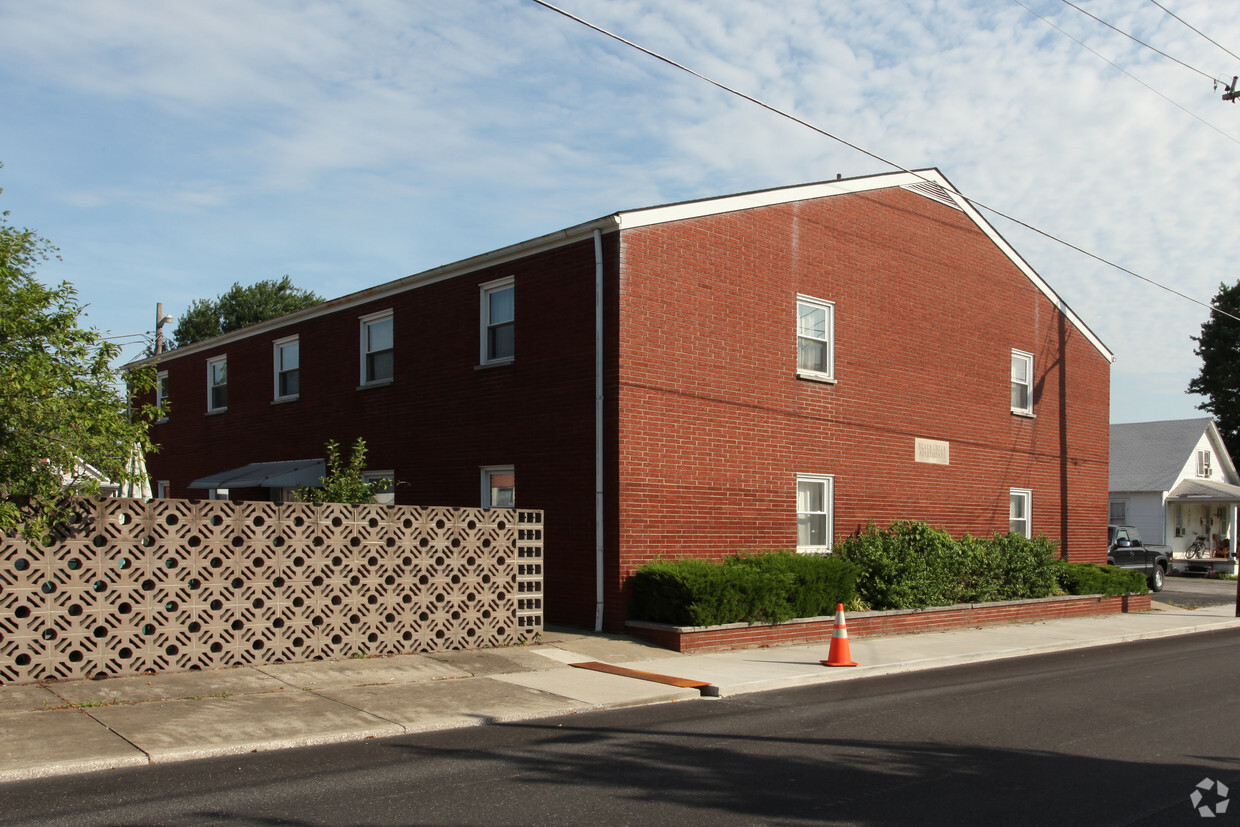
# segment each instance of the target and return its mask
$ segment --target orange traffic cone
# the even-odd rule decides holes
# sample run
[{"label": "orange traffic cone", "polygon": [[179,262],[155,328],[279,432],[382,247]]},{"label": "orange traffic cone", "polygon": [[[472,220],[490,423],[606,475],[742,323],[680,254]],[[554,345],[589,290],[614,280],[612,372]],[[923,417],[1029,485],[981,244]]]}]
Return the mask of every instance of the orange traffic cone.
[{"label": "orange traffic cone", "polygon": [[826,666],[833,667],[853,667],[859,665],[851,660],[850,648],[843,604],[837,604],[837,608],[828,659],[819,662]]}]

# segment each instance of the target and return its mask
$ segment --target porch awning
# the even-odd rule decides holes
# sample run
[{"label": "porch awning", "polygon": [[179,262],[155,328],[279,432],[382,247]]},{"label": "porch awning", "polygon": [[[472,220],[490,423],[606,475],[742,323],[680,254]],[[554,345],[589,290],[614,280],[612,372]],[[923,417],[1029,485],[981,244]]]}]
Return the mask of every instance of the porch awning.
[{"label": "porch awning", "polygon": [[1183,480],[1168,494],[1167,502],[1240,503],[1240,486],[1231,485],[1203,479]]},{"label": "porch awning", "polygon": [[325,461],[321,458],[289,461],[261,462],[197,479],[191,482],[188,487],[200,489],[235,489],[260,487],[271,488],[291,488],[299,485],[316,486],[325,474]]}]

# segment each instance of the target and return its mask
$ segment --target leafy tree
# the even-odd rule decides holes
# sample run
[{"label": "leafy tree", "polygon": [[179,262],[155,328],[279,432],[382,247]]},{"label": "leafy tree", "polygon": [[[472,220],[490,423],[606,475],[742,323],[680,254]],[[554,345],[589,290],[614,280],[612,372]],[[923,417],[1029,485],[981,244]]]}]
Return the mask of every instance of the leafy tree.
[{"label": "leafy tree", "polygon": [[102,339],[97,331],[79,326],[84,307],[77,302],[75,289],[67,282],[48,288],[34,278],[37,265],[56,256],[56,248],[32,231],[10,225],[7,211],[0,213],[0,533],[18,532],[32,538],[45,536],[52,525],[70,515],[69,490],[85,496],[98,493],[101,483],[86,472],[87,463],[118,484],[137,480],[127,466],[134,453],[154,450],[148,435],[149,424],[160,414],[151,404],[131,413],[128,407],[129,393],[139,396],[154,387],[155,369],[133,371],[123,377],[110,365],[120,354],[120,347]]},{"label": "leafy tree", "polygon": [[1202,359],[1200,374],[1189,382],[1187,392],[1206,396],[1206,401],[1197,406],[1213,415],[1231,457],[1240,457],[1240,322],[1232,316],[1240,316],[1240,281],[1229,287],[1221,283],[1209,317],[1201,326],[1201,336],[1190,337],[1197,343],[1194,353]]},{"label": "leafy tree", "polygon": [[297,486],[295,497],[302,502],[365,504],[372,503],[375,496],[390,491],[394,483],[388,480],[363,481],[367,449],[364,439],[358,436],[347,461],[342,458],[339,446],[333,439],[326,442],[326,475],[320,479],[320,487]]},{"label": "leafy tree", "polygon": [[226,292],[213,299],[195,299],[181,317],[168,343],[168,348],[187,345],[321,303],[324,299],[313,292],[295,287],[286,274],[279,280],[263,280],[245,288],[237,282]]}]

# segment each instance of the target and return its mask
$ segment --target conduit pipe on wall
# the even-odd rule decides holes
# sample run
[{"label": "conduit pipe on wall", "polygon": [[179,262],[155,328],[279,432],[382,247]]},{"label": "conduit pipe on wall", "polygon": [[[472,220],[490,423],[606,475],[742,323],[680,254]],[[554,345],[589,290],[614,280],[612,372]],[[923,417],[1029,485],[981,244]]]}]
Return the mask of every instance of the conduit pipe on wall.
[{"label": "conduit pipe on wall", "polygon": [[603,327],[604,281],[602,237],[601,230],[595,229],[593,233],[595,257],[595,289],[596,293],[595,322],[595,506],[596,532],[595,544],[596,586],[596,613],[594,631],[601,631],[603,627],[604,597],[604,483],[603,372],[604,366],[603,351],[604,331]]}]

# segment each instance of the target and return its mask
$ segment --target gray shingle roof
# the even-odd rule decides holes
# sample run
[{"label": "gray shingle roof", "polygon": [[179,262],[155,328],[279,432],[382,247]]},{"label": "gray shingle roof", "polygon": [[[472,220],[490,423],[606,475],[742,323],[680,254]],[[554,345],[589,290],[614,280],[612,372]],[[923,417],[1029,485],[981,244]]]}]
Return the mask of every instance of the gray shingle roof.
[{"label": "gray shingle roof", "polygon": [[1110,429],[1110,465],[1109,490],[1114,492],[1169,491],[1176,482],[1179,473],[1212,420],[1208,417],[1194,419],[1122,424],[1111,424]]}]

